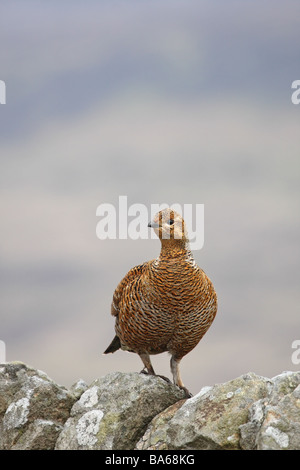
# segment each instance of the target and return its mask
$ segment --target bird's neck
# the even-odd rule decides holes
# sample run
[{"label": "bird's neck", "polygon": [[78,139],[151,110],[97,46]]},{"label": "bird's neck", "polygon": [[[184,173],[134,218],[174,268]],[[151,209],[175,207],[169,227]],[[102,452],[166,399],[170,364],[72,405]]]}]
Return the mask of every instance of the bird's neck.
[{"label": "bird's neck", "polygon": [[161,242],[161,248],[160,257],[166,257],[170,258],[181,257],[185,257],[190,254],[190,251],[188,241],[184,239],[162,239]]}]

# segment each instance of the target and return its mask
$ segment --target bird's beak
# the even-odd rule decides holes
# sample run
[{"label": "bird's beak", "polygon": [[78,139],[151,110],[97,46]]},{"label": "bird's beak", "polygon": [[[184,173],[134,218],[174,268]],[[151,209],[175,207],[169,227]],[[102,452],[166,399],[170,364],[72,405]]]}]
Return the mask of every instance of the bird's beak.
[{"label": "bird's beak", "polygon": [[149,221],[148,226],[148,227],[155,228],[159,228],[159,224],[158,223],[153,221]]}]

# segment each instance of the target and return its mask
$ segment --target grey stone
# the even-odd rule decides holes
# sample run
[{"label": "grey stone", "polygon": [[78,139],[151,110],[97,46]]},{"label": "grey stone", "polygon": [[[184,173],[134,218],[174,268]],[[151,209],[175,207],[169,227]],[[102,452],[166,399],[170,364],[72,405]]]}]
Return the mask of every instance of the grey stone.
[{"label": "grey stone", "polygon": [[254,403],[249,411],[248,422],[240,427],[241,438],[240,441],[241,447],[246,450],[254,449],[263,450],[291,450],[300,449],[300,373],[288,371],[272,378],[270,381],[269,392],[265,398]]},{"label": "grey stone", "polygon": [[24,431],[20,436],[15,444],[11,446],[11,450],[50,450],[54,449],[55,444],[60,432],[62,431],[63,427],[62,425],[49,420],[37,419],[28,425]]},{"label": "grey stone", "polygon": [[169,406],[183,397],[184,393],[173,385],[168,383],[161,378],[134,373],[127,374],[116,372],[94,381],[73,406],[70,417],[67,421],[57,441],[56,449],[133,449],[136,442],[143,433],[147,425],[153,417]]},{"label": "grey stone", "polygon": [[256,439],[257,449],[262,450],[289,450],[300,449],[300,373],[295,373],[292,372],[283,374],[272,379],[274,387],[270,396],[270,400],[264,405],[264,418]]},{"label": "grey stone", "polygon": [[242,424],[247,422],[249,409],[252,404],[268,394],[268,380],[250,373],[226,383],[204,388],[194,397],[174,407],[167,409],[154,418],[144,435],[137,444],[136,449],[183,449],[187,450],[198,449],[240,449],[239,441],[240,437],[239,428]]},{"label": "grey stone", "polygon": [[43,372],[17,362],[0,365],[0,449],[24,450],[41,449],[106,449],[110,450],[137,449],[157,450],[232,449],[259,450],[300,450],[300,372],[284,372],[270,379],[249,373],[223,384],[203,387],[198,394],[185,400],[183,391],[160,378],[136,373],[127,374],[116,372],[97,379],[89,386],[81,379],[68,390],[57,384]]},{"label": "grey stone", "polygon": [[70,390],[73,395],[74,395],[78,400],[82,394],[83,393],[88,389],[88,385],[84,380],[80,379],[78,381],[71,386]]},{"label": "grey stone", "polygon": [[0,372],[0,449],[25,449],[54,448],[55,443],[62,426],[69,416],[70,410],[76,398],[64,387],[58,385],[43,372],[29,367],[22,363],[17,362],[1,365]]}]

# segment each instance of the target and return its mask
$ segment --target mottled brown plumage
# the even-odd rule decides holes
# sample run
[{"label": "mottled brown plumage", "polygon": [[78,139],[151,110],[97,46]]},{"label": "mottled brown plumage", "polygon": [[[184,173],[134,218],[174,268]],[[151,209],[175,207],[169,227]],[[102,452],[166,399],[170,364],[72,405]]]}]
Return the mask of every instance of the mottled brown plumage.
[{"label": "mottled brown plumage", "polygon": [[155,374],[149,356],[167,351],[171,354],[171,367],[174,383],[185,390],[187,396],[191,396],[184,386],[179,373],[179,361],[194,348],[209,328],[217,312],[217,297],[213,286],[210,280],[206,275],[196,264],[188,245],[188,239],[183,219],[179,214],[169,208],[159,212],[148,225],[153,228],[161,241],[161,251],[158,258],[144,263],[131,269],[119,284],[114,292],[111,310],[112,315],[116,317],[115,329],[116,335],[105,353],[114,352],[119,348],[139,354],[148,374]]}]

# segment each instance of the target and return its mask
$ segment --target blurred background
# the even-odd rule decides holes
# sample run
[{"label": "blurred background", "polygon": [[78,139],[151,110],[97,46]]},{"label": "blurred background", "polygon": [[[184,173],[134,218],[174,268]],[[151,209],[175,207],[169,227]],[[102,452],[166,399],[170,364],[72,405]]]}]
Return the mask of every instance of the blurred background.
[{"label": "blurred background", "polygon": [[[300,154],[299,149],[300,105],[291,104],[292,82],[300,78],[300,3],[292,0],[280,1],[141,0],[32,1],[2,0],[0,8],[0,79],[6,83],[6,104],[0,106],[0,338],[6,345],[7,361],[19,360],[43,370],[57,382],[69,386],[80,378],[88,382],[113,371],[140,371],[143,365],[137,355],[120,351],[108,356],[101,355],[114,335],[114,320],[110,315],[110,304],[115,287],[130,268],[159,255],[159,240],[98,240],[96,208],[103,203],[111,203],[118,209],[119,195],[127,196],[128,204],[141,203],[150,208],[153,203],[205,204],[205,241],[202,249],[194,252],[196,260],[212,280],[218,293],[219,309],[214,324],[196,348],[181,361],[183,383],[195,394],[204,386],[229,380],[249,371],[271,377],[285,370],[298,370],[300,366],[292,363],[292,342],[300,337],[299,240]],[[170,377],[168,354],[153,357],[154,370]]]}]

